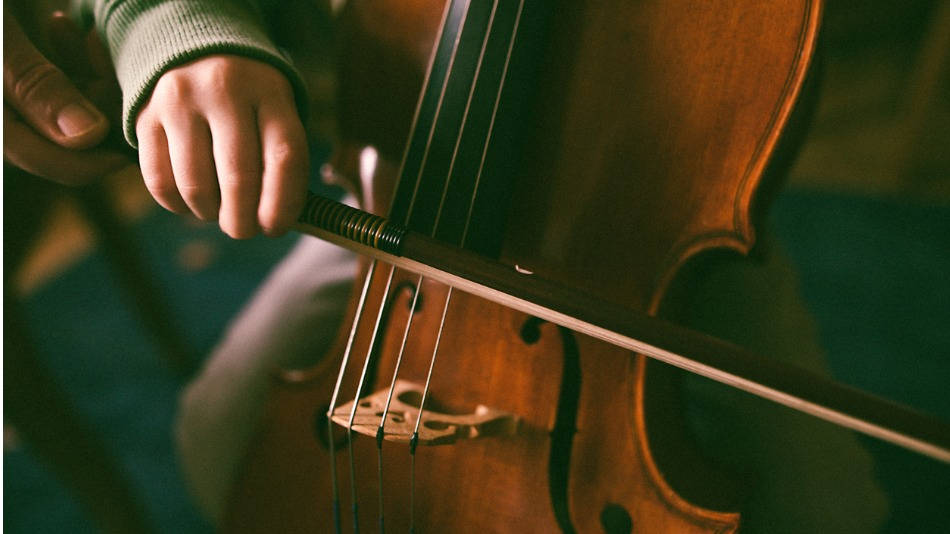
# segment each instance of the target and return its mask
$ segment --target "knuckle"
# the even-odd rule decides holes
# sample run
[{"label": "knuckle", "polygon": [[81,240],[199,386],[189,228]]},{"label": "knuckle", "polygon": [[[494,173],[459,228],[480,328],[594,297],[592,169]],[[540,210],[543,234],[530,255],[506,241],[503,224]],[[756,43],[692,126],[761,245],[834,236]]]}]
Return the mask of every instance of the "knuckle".
[{"label": "knuckle", "polygon": [[18,73],[11,76],[11,91],[15,99],[22,103],[34,101],[38,101],[51,86],[60,84],[62,75],[56,67],[44,61],[33,61]]},{"label": "knuckle", "polygon": [[272,149],[275,160],[281,162],[289,162],[292,158],[295,152],[295,148],[291,142],[286,140],[282,140],[275,143]]},{"label": "knuckle", "polygon": [[161,199],[163,200],[172,198],[178,194],[177,189],[172,178],[157,172],[147,170],[143,167],[142,172],[143,182],[146,188],[153,197],[157,200]]},{"label": "knuckle", "polygon": [[203,62],[198,81],[203,90],[216,92],[223,95],[233,95],[234,91],[248,86],[246,77],[240,74],[233,58],[217,56],[210,56]]},{"label": "knuckle", "polygon": [[[228,58],[220,56],[209,56],[199,60],[180,66],[170,70],[160,77],[153,91],[152,98],[164,103],[188,101],[198,98],[202,95],[214,94],[227,96],[235,89],[246,85],[246,79],[242,79]],[[230,88],[232,91],[223,91]]]},{"label": "knuckle", "polygon": [[205,200],[211,198],[211,188],[201,182],[189,180],[186,180],[181,182],[177,187],[181,194],[191,200]]},{"label": "knuckle", "polygon": [[155,102],[162,107],[172,104],[188,100],[193,93],[191,84],[187,78],[179,75],[172,70],[161,77],[155,86],[150,100]]},{"label": "knuckle", "polygon": [[229,186],[240,187],[246,184],[250,184],[254,182],[256,178],[260,176],[260,167],[247,157],[245,152],[232,154],[224,158],[216,160],[218,164],[220,182]]},{"label": "knuckle", "polygon": [[185,181],[177,185],[177,191],[185,201],[192,209],[197,217],[202,220],[212,220],[216,219],[218,200],[217,191],[211,187],[199,182],[189,182]]},{"label": "knuckle", "polygon": [[142,168],[142,173],[143,181],[147,189],[153,196],[165,198],[170,195],[177,192],[174,182],[170,177],[165,176],[161,173]]},{"label": "knuckle", "polygon": [[[139,149],[142,154],[148,153],[151,154],[159,143],[168,145],[164,137],[164,132],[160,122],[154,118],[154,114],[147,104],[139,113],[136,119],[135,126],[135,132],[139,142]],[[145,158],[140,157],[143,161]]]},{"label": "knuckle", "polygon": [[253,174],[249,172],[233,171],[219,174],[218,179],[221,188],[233,192],[243,193],[251,190],[253,182],[252,178]]},{"label": "knuckle", "polygon": [[286,140],[282,140],[274,143],[268,148],[267,158],[270,165],[279,171],[285,172],[294,170],[297,165],[297,157],[298,151],[294,144]]},{"label": "knuckle", "polygon": [[231,78],[237,69],[235,67],[237,61],[233,58],[221,56],[210,56],[207,62],[208,68],[206,72],[208,73],[209,79],[214,80],[227,79]]}]

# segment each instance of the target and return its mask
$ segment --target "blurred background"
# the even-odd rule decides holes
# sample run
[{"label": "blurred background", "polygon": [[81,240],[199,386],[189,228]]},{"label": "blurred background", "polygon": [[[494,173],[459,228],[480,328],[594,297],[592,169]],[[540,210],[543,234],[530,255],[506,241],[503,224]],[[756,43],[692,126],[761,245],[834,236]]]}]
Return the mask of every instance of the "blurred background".
[{"label": "blurred background", "polygon": [[[828,0],[822,35],[821,84],[817,112],[799,157],[768,221],[800,271],[803,295],[815,317],[837,379],[950,420],[950,162],[950,0]],[[4,181],[4,252],[5,312],[18,318],[22,337],[5,332],[5,343],[29,347],[101,447],[113,457],[128,497],[140,504],[146,522],[157,532],[204,533],[212,530],[193,507],[177,469],[170,433],[178,391],[267,273],[296,241],[292,234],[279,239],[229,240],[214,227],[179,218],[155,206],[133,168],[105,179],[102,186],[86,191],[66,190],[43,183],[11,183],[9,170]],[[24,437],[24,431],[4,418],[4,529],[10,532],[100,532],[84,503],[53,473],[48,455]],[[892,501],[886,532],[934,532],[950,526],[950,467],[863,437],[877,462],[877,475]],[[313,162],[323,161],[331,148],[333,80],[323,58],[308,66],[317,104],[313,129],[324,134],[313,144]],[[5,354],[4,396],[19,392]],[[314,25],[329,35],[328,21],[319,18]]]}]

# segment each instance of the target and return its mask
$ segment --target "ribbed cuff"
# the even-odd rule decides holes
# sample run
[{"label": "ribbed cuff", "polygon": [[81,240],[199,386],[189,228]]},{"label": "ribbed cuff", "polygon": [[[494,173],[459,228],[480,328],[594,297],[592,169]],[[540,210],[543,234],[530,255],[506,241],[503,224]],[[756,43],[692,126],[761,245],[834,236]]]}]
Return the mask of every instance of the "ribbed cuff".
[{"label": "ribbed cuff", "polygon": [[105,29],[105,37],[112,52],[119,83],[123,93],[123,130],[128,143],[136,148],[135,121],[140,109],[147,101],[158,79],[169,69],[206,55],[220,53],[234,54],[263,61],[283,72],[293,86],[298,111],[302,119],[306,119],[308,100],[302,79],[289,60],[266,35],[261,17],[248,6],[236,2],[219,1],[172,0],[161,2],[141,0],[112,3],[109,13],[96,13],[97,26]]}]

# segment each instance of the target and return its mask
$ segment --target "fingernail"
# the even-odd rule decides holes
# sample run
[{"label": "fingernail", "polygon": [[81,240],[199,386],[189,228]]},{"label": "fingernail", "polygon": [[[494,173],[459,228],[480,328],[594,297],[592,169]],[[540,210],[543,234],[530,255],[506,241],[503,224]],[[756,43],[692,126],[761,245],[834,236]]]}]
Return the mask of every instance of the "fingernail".
[{"label": "fingernail", "polygon": [[57,117],[57,124],[63,134],[69,137],[76,137],[89,131],[99,125],[104,119],[101,115],[90,110],[83,105],[78,103],[72,103],[63,108]]}]

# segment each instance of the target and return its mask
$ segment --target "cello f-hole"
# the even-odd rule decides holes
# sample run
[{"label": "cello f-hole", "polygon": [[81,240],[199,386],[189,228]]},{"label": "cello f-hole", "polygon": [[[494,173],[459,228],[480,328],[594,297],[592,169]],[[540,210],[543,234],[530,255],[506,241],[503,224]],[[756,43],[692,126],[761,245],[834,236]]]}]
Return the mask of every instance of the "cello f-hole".
[{"label": "cello f-hole", "polygon": [[[581,386],[580,353],[574,331],[561,327],[557,327],[561,338],[562,354],[562,372],[554,424],[550,432],[550,444],[548,470],[548,486],[552,509],[557,523],[563,533],[572,534],[576,531],[570,516],[570,510],[568,497],[571,459],[574,437],[577,431],[576,427]],[[526,344],[531,345],[539,342],[542,334],[541,327],[546,321],[532,316],[525,322],[520,330],[520,337]]]},{"label": "cello f-hole", "polygon": [[[377,379],[379,362],[384,340],[390,326],[390,318],[397,299],[403,291],[408,292],[409,296],[407,307],[411,308],[414,294],[421,290],[413,281],[405,280],[396,285],[395,290],[388,293],[384,306],[383,314],[380,322],[381,327],[377,333],[372,352],[369,356],[370,360],[365,379],[360,387],[358,398],[362,398],[372,391]],[[413,314],[417,313],[421,307],[422,294],[420,292]]]},{"label": "cello f-hole", "polygon": [[[424,296],[421,292],[421,287],[418,287],[416,284],[409,280],[405,280],[396,285],[395,289],[393,292],[394,298],[404,291],[408,294],[406,309],[412,309],[413,314],[417,314],[421,311],[423,306]],[[418,297],[415,296],[418,291],[419,293]],[[413,302],[415,299],[415,305],[413,308]]]}]

